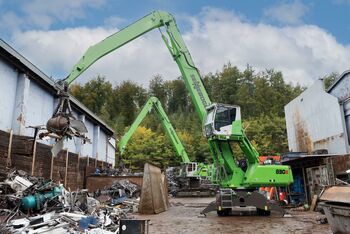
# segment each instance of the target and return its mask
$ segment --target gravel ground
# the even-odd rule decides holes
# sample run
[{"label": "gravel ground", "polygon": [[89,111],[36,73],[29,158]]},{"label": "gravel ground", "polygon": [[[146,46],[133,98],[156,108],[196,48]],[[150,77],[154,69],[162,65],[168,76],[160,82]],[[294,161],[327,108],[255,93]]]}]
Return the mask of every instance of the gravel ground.
[{"label": "gravel ground", "polygon": [[215,212],[209,213],[206,218],[200,217],[199,216],[200,211],[214,198],[178,198],[170,200],[171,206],[168,211],[155,215],[135,215],[136,218],[145,219],[150,219],[149,233],[172,233],[189,233],[194,234],[198,233],[202,234],[211,233],[275,233],[331,233],[329,225],[325,224],[321,225],[316,222],[316,217],[322,215],[316,212],[307,212],[297,211],[291,212],[292,217],[281,217],[276,214],[272,214],[270,217],[250,216],[238,216],[218,217]]}]

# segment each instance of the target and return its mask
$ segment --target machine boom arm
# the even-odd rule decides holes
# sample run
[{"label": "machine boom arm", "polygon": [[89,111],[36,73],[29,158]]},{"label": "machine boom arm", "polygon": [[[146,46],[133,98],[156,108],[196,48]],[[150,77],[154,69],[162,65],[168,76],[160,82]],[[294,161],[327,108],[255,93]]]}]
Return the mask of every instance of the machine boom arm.
[{"label": "machine boom arm", "polygon": [[100,42],[90,47],[83,56],[73,68],[65,81],[66,81],[68,85],[71,83],[95,62],[102,57],[126,44],[127,43],[150,31],[157,28],[165,27],[168,37],[162,34],[162,37],[174,59],[178,64],[182,75],[187,78],[184,79],[186,87],[190,92],[194,104],[202,122],[206,113],[206,106],[210,105],[211,102],[205,89],[197,69],[194,65],[190,54],[180,34],[173,16],[167,12],[159,11],[155,11],[144,17]]},{"label": "machine boom arm", "polygon": [[155,97],[150,97],[127,132],[124,134],[119,143],[119,150],[122,155],[125,150],[127,144],[130,139],[142,121],[152,109],[154,109],[161,123],[177,154],[177,155],[181,157],[183,163],[189,163],[190,161],[186,151],[174,129],[163,108],[159,100]]},{"label": "machine boom arm", "polygon": [[[73,68],[70,74],[65,80],[67,86],[71,83],[82,73],[95,62],[100,58],[153,29],[165,29],[166,33],[162,33],[162,38],[179,68],[183,79],[199,117],[204,126],[204,132],[208,139],[209,146],[212,154],[217,176],[214,182],[218,182],[223,187],[238,188],[236,187],[254,188],[258,186],[282,186],[290,184],[293,180],[289,167],[279,165],[263,166],[258,163],[258,153],[254,148],[244,133],[240,117],[235,111],[239,112],[239,109],[225,104],[219,105],[214,103],[212,104],[201,78],[198,70],[195,66],[188,50],[179,31],[173,16],[166,12],[159,11],[155,11],[150,14],[103,40],[95,45],[91,46],[83,56]],[[247,160],[247,168],[243,169],[237,165],[235,156],[231,148],[231,142],[238,143]],[[278,172],[286,172],[284,175]],[[217,124],[225,123],[223,126]]]}]

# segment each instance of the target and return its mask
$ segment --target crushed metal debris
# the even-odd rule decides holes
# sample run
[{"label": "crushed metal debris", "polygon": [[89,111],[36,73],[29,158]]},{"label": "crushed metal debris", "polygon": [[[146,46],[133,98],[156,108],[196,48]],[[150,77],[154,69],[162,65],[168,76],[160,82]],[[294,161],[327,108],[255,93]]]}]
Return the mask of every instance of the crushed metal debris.
[{"label": "crushed metal debris", "polygon": [[[60,233],[120,233],[120,227],[121,220],[126,220],[134,218],[129,213],[137,212],[140,199],[140,186],[132,183],[126,179],[117,181],[109,188],[90,193],[86,190],[69,191],[62,184],[58,184],[42,178],[27,175],[24,171],[13,170],[2,183],[0,181],[0,233],[43,233],[47,232]],[[139,221],[148,224],[145,220],[137,220]]]}]

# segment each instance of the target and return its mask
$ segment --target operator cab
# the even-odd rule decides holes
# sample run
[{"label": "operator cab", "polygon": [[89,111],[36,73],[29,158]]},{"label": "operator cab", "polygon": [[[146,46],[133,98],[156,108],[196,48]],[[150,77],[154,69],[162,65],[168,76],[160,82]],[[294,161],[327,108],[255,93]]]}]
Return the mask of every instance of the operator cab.
[{"label": "operator cab", "polygon": [[198,168],[198,164],[195,162],[190,162],[186,163],[182,163],[180,168],[180,172],[179,174],[180,176],[189,177],[198,177],[197,172]]},{"label": "operator cab", "polygon": [[230,137],[232,133],[232,124],[234,121],[241,120],[240,107],[236,105],[231,105],[221,104],[215,103],[207,107],[207,114],[205,123],[204,128],[205,135],[207,138],[215,136],[223,136]]}]

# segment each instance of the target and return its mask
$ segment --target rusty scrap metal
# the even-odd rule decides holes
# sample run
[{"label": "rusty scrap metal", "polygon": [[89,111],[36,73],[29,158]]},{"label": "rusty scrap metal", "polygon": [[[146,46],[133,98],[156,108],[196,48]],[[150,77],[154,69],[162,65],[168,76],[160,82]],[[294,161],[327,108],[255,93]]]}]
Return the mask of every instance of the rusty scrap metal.
[{"label": "rusty scrap metal", "polygon": [[39,138],[42,139],[45,137],[50,137],[55,139],[57,143],[53,146],[52,153],[55,156],[63,147],[62,141],[66,138],[71,139],[75,137],[82,139],[83,144],[91,141],[84,135],[87,133],[87,129],[83,121],[77,119],[73,114],[72,109],[70,103],[68,91],[68,85],[64,84],[56,84],[58,89],[59,103],[54,112],[51,119],[48,120],[46,126],[46,131],[39,134]]},{"label": "rusty scrap metal", "polygon": [[320,198],[320,200],[330,202],[339,202],[343,203],[350,204],[350,195],[349,197],[350,191],[350,186],[333,186],[331,187],[326,189],[323,193]]},{"label": "rusty scrap metal", "polygon": [[[128,213],[137,211],[139,202],[138,192],[141,188],[127,180],[119,181],[105,191],[109,199],[104,199],[100,202],[85,190],[70,191],[65,189],[62,185],[60,192],[51,199],[44,202],[34,209],[26,210],[22,209],[21,199],[26,196],[30,196],[48,191],[58,185],[54,183],[50,180],[46,180],[28,175],[22,171],[12,171],[8,176],[7,180],[0,183],[0,191],[4,192],[0,198],[1,203],[0,212],[2,220],[2,224],[0,227],[1,233],[40,233],[48,231],[66,233],[81,233],[83,230],[87,233],[117,233],[120,228],[120,220],[124,219],[128,219]],[[116,206],[111,202],[123,196],[126,198]],[[89,224],[91,220],[94,221],[93,225]]]}]

